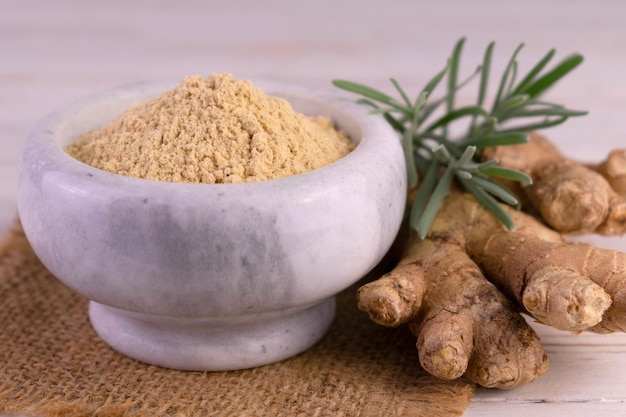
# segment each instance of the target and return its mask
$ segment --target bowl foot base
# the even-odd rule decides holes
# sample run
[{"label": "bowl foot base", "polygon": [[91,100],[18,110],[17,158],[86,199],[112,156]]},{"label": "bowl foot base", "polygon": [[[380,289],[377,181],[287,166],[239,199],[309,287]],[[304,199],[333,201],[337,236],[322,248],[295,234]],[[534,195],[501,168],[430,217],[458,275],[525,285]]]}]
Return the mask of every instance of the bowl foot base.
[{"label": "bowl foot base", "polygon": [[251,368],[283,360],[303,352],[321,339],[326,333],[335,316],[335,300],[333,296],[317,304],[298,309],[223,318],[175,318],[136,313],[115,308],[91,301],[89,307],[89,317],[96,332],[112,348],[125,355],[146,363],[174,369],[196,371],[219,371]]}]

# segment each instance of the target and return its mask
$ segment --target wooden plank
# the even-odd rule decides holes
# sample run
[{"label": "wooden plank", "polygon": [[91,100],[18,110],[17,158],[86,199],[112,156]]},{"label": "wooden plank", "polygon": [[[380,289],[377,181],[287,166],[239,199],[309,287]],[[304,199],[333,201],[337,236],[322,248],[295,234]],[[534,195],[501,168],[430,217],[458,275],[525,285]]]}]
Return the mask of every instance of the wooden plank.
[{"label": "wooden plank", "polygon": [[587,402],[521,402],[517,403],[513,402],[503,402],[499,403],[477,402],[472,403],[463,415],[465,417],[527,417],[531,416],[535,417],[539,416],[554,417],[558,416],[577,417],[622,417],[626,416],[626,404],[623,400],[618,402],[595,402],[591,403]]}]

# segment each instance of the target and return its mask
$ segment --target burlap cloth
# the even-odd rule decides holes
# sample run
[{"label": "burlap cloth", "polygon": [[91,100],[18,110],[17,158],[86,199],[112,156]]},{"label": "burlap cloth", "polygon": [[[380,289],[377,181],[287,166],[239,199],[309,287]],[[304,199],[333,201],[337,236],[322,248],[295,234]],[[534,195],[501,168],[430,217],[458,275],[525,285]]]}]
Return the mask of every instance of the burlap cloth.
[{"label": "burlap cloth", "polygon": [[99,339],[90,326],[87,314],[87,300],[61,284],[41,265],[30,248],[20,228],[16,226],[0,246],[0,411],[39,416],[151,416],[374,416],[460,416],[470,401],[475,387],[465,381],[443,382],[430,377],[419,367],[413,339],[406,328],[388,329],[376,325],[355,308],[354,287],[339,295],[337,318],[326,338],[305,353],[283,362],[250,370],[212,373],[175,371],[139,363],[113,351]]}]

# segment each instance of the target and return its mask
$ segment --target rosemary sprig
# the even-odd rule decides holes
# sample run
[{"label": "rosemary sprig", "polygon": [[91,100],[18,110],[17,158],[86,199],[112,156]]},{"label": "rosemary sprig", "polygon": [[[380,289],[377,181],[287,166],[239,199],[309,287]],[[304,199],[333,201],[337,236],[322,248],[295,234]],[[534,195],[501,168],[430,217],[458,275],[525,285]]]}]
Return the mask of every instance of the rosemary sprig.
[{"label": "rosemary sprig", "polygon": [[[555,49],[551,50],[517,83],[518,62],[517,57],[523,47],[522,43],[516,48],[500,77],[497,90],[489,109],[486,104],[494,42],[488,45],[481,64],[471,76],[459,83],[458,78],[461,56],[465,40],[461,38],[456,44],[446,66],[429,81],[413,102],[396,80],[390,80],[402,100],[398,100],[378,90],[346,80],[333,80],[335,86],[361,96],[357,102],[373,107],[371,112],[381,114],[400,135],[405,155],[410,189],[417,186],[419,177],[423,178],[411,206],[409,217],[410,226],[424,239],[443,200],[454,182],[471,194],[509,228],[513,228],[513,221],[497,202],[520,206],[517,197],[496,181],[500,178],[526,183],[533,182],[529,176],[521,172],[499,166],[497,160],[481,162],[480,154],[483,148],[524,143],[528,141],[528,132],[561,124],[570,117],[585,115],[587,112],[568,109],[563,105],[539,100],[540,96],[584,60],[580,54],[569,55],[548,71],[543,71],[555,55]],[[476,105],[456,106],[456,93],[480,74]],[[431,101],[431,94],[447,75],[447,90],[443,97]],[[464,122],[463,133],[452,136],[452,127]]]}]

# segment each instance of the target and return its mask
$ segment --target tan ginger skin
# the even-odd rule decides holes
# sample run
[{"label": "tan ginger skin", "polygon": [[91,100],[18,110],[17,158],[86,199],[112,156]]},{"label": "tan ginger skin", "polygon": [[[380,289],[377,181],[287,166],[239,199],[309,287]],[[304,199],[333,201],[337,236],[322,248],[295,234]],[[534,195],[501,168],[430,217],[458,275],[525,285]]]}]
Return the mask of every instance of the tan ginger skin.
[{"label": "tan ginger skin", "polygon": [[556,230],[566,233],[598,233],[604,235],[621,235],[626,233],[626,150],[613,151],[607,160],[595,170],[565,158],[549,141],[539,134],[531,133],[529,142],[525,144],[487,148],[483,154],[484,159],[498,159],[501,166],[517,169],[530,175],[534,184],[523,186],[511,185],[519,195],[526,209],[534,210],[550,226]]},{"label": "tan ginger skin", "polygon": [[472,381],[486,387],[512,388],[531,382],[548,369],[547,357],[536,334],[518,313],[518,308],[528,313],[541,322],[563,330],[577,332],[588,330],[597,332],[626,331],[626,255],[615,251],[599,249],[589,245],[565,242],[558,233],[544,226],[534,218],[521,212],[508,210],[516,225],[514,232],[509,231],[469,195],[454,193],[446,199],[425,240],[420,240],[413,232],[402,259],[392,272],[358,290],[358,306],[379,324],[393,327],[406,322],[417,338],[417,348],[421,364],[428,372],[442,379],[453,379],[464,375]]},{"label": "tan ginger skin", "polygon": [[612,151],[604,162],[595,168],[609,183],[614,190],[624,198],[626,199],[626,149],[616,150]]}]

